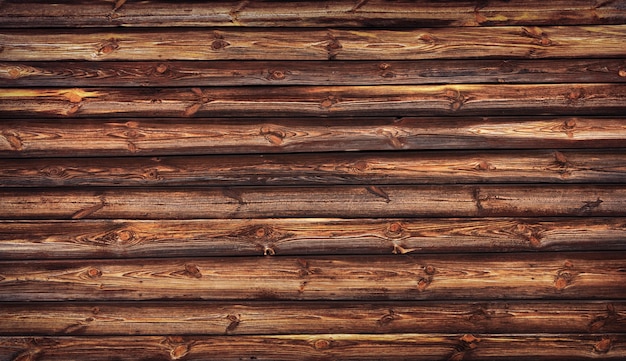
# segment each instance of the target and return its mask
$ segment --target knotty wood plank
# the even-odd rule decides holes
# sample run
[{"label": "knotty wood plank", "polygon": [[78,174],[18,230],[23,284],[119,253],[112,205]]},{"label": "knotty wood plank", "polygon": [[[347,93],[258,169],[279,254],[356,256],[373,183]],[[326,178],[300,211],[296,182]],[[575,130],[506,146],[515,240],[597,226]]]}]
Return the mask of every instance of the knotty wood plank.
[{"label": "knotty wood plank", "polygon": [[95,336],[114,335],[254,335],[352,333],[386,334],[419,332],[428,333],[600,333],[620,333],[626,326],[626,303],[621,301],[600,302],[568,301],[550,302],[526,301],[492,302],[423,302],[408,302],[349,303],[345,302],[258,302],[236,303],[210,302],[74,303],[3,303],[0,315],[0,335],[91,335]]},{"label": "knotty wood plank", "polygon": [[619,334],[604,335],[600,334],[585,335],[559,334],[494,335],[486,334],[402,334],[387,335],[343,334],[306,335],[244,336],[233,337],[227,336],[196,336],[182,337],[178,336],[94,337],[0,337],[0,359],[14,361],[35,359],[45,361],[68,360],[66,358],[98,360],[136,360],[137,354],[152,360],[175,360],[183,358],[187,360],[323,360],[330,359],[353,360],[459,360],[467,358],[486,360],[500,360],[504,358],[522,360],[619,360],[626,357],[626,336]]},{"label": "knotty wood plank", "polygon": [[0,85],[4,87],[13,86],[83,87],[106,86],[114,87],[129,86],[187,86],[191,87],[265,85],[392,85],[415,84],[494,83],[614,83],[626,82],[626,61],[618,59],[516,60],[483,60],[364,61],[215,61],[105,62],[8,62],[0,63]]},{"label": "knotty wood plank", "polygon": [[392,30],[360,29],[295,29],[291,28],[251,29],[208,28],[196,29],[116,29],[29,30],[0,29],[0,61],[123,60],[142,61],[165,60],[401,60],[479,58],[521,58],[525,59],[548,58],[599,58],[624,57],[626,53],[623,40],[626,35],[626,25],[600,25],[596,26],[553,26],[469,27],[460,32],[458,28],[427,28]]},{"label": "knotty wood plank", "polygon": [[4,205],[0,212],[0,219],[86,219],[93,218],[106,219],[125,218],[148,219],[234,218],[309,217],[341,217],[346,218],[375,217],[470,217],[493,216],[507,217],[552,216],[626,216],[626,188],[622,185],[465,185],[384,186],[362,186],[308,187],[272,187],[168,188],[129,188],[125,189],[107,188],[61,190],[36,188],[0,189],[0,199]]},{"label": "knotty wood plank", "polygon": [[293,26],[305,27],[348,26],[383,27],[412,26],[460,26],[569,24],[620,24],[626,21],[623,0],[602,2],[586,0],[545,2],[534,0],[518,4],[505,1],[487,1],[479,3],[472,1],[397,1],[391,2],[378,0],[362,1],[343,0],[306,2],[288,1],[277,2],[273,1],[222,1],[209,3],[185,1],[178,1],[176,7],[169,6],[167,2],[155,0],[138,2],[114,1],[77,1],[56,3],[52,6],[36,1],[4,0],[0,6],[0,24],[6,27],[73,27],[148,26],[152,27],[169,26],[266,26],[270,27]]},{"label": "knotty wood plank", "polygon": [[47,88],[0,88],[0,108],[2,117],[119,117],[123,116],[144,117],[238,117],[313,116],[404,116],[523,115],[622,115],[626,110],[626,84],[501,84],[473,84],[394,86],[245,87],[181,88],[76,88],[67,89]]},{"label": "knotty wood plank", "polygon": [[415,300],[554,299],[626,299],[626,288],[620,286],[626,283],[626,252],[564,253],[518,253],[456,254],[421,256],[398,255],[382,256],[252,257],[152,259],[38,261],[0,261],[0,301],[65,301],[142,300],[297,300]]},{"label": "knotty wood plank", "polygon": [[504,218],[451,219],[321,219],[317,218],[289,219],[238,219],[218,220],[214,219],[163,221],[111,220],[50,221],[0,221],[0,259],[122,258],[127,257],[183,257],[216,256],[362,254],[451,253],[534,251],[575,251],[626,250],[626,218],[597,218],[585,217],[560,219]]},{"label": "knotty wood plank", "polygon": [[429,118],[305,118],[291,119],[269,118],[231,119],[138,119],[50,119],[4,119],[0,124],[0,157],[21,157],[147,155],[309,152],[315,151],[445,149],[562,148],[590,148],[623,147],[626,142],[626,118],[570,117],[521,117]]},{"label": "knotty wood plank", "polygon": [[65,158],[0,159],[0,187],[91,186],[120,186],[193,185],[216,186],[254,185],[361,184],[450,184],[473,183],[622,183],[626,177],[626,152],[622,149],[601,151],[561,151],[555,150],[464,152],[459,151],[366,153],[327,153],[268,155],[247,155],[184,157]]}]

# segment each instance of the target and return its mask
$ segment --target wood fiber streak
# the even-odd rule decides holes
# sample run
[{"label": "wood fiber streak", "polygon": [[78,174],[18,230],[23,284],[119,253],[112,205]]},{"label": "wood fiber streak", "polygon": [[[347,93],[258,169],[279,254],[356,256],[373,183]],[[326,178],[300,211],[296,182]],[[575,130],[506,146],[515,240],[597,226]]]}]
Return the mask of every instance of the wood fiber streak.
[{"label": "wood fiber streak", "polygon": [[86,87],[103,86],[118,87],[161,86],[187,86],[192,87],[266,85],[391,85],[489,83],[625,83],[626,61],[617,59],[517,60],[480,60],[366,61],[175,61],[111,62],[0,62],[0,85],[7,87],[32,86],[67,87]]},{"label": "wood fiber streak", "polygon": [[24,119],[4,119],[0,124],[0,157],[25,157],[143,155],[187,155],[196,154],[265,153],[374,150],[419,150],[541,148],[589,148],[622,147],[626,144],[626,117],[562,117],[520,116],[516,117],[396,118],[294,118],[288,119],[255,117],[251,118],[197,119],[182,118],[170,119],[125,118],[121,119]]},{"label": "wood fiber streak", "polygon": [[626,110],[626,84],[602,84],[479,85],[475,84],[402,86],[273,87],[269,88],[257,87],[183,88],[138,88],[124,89],[116,88],[60,89],[40,88],[36,89],[10,88],[0,89],[0,107],[3,117],[175,117],[318,116],[404,116],[523,115],[622,115]]},{"label": "wood fiber streak", "polygon": [[596,334],[587,335],[567,334],[508,334],[502,335],[480,334],[407,334],[385,335],[351,334],[329,334],[317,335],[304,334],[300,335],[269,335],[232,337],[226,336],[196,336],[182,337],[178,336],[90,337],[0,337],[0,356],[4,360],[25,360],[60,361],[69,358],[99,360],[135,360],[138,353],[151,360],[233,360],[322,360],[331,359],[354,360],[460,360],[466,358],[492,360],[511,358],[518,360],[619,360],[626,357],[625,338],[621,333],[608,337]]},{"label": "wood fiber streak", "polygon": [[491,216],[507,217],[552,216],[626,216],[626,188],[622,185],[469,185],[381,186],[364,186],[310,187],[250,187],[121,189],[109,188],[63,190],[34,188],[0,189],[0,199],[4,206],[0,213],[0,219],[83,219],[96,218],[107,219],[124,218],[147,219],[239,218],[304,217],[344,217],[348,211],[351,218],[376,217],[468,217]]},{"label": "wood fiber streak", "polygon": [[421,333],[574,333],[621,332],[626,325],[626,303],[621,301],[562,301],[558,302],[528,301],[450,302],[377,302],[373,303],[321,302],[301,302],[244,302],[234,303],[212,302],[144,302],[140,304],[130,302],[64,303],[37,303],[33,306],[15,303],[4,303],[0,319],[0,334],[5,336],[26,334],[39,336],[52,335],[110,336],[169,335],[253,335],[350,333],[372,334]]},{"label": "wood fiber streak", "polygon": [[170,260],[160,259],[33,261],[0,261],[0,301],[23,302],[27,301],[182,300],[392,300],[412,301],[423,300],[530,299],[610,299],[617,300],[626,298],[626,289],[620,286],[626,282],[626,252],[551,253],[467,254],[460,260],[458,255],[390,256],[367,257],[351,256],[288,257],[191,258]]},{"label": "wood fiber streak", "polygon": [[161,157],[8,159],[0,159],[0,187],[95,186],[160,186],[164,185],[229,186],[237,185],[372,184],[448,184],[471,183],[621,183],[626,177],[626,154],[623,149],[599,151],[560,151],[556,150],[463,152],[459,151],[380,153],[326,153],[271,155],[234,155]]},{"label": "wood fiber streak", "polygon": [[83,1],[61,2],[52,6],[46,6],[36,0],[4,0],[0,6],[0,23],[7,27],[108,27],[125,26],[129,27],[144,26],[156,27],[177,26],[219,26],[232,27],[254,26],[263,27],[335,27],[339,26],[364,27],[440,26],[463,27],[503,25],[598,24],[623,24],[626,20],[623,1],[561,0],[548,2],[533,0],[516,3],[505,1],[440,1],[436,2],[407,0],[390,2],[381,0],[357,1],[350,0],[306,2],[248,1],[222,1],[209,3],[186,1],[177,1],[175,8],[169,2],[156,0],[136,2],[116,1]]},{"label": "wood fiber streak", "polygon": [[601,58],[622,57],[626,55],[623,39],[626,34],[626,25],[577,26],[556,26],[469,27],[460,31],[456,28],[417,28],[397,30],[358,29],[266,29],[198,28],[193,30],[176,28],[170,29],[74,29],[70,31],[61,29],[29,30],[6,29],[0,30],[0,61],[11,61],[116,60],[144,61],[165,60],[409,60],[475,58],[535,59],[548,58]]},{"label": "wood fiber streak", "polygon": [[440,219],[302,219],[214,220],[205,219],[177,221],[97,220],[62,221],[0,221],[0,259],[116,258],[137,257],[169,257],[293,255],[356,254],[367,255],[421,253],[462,253],[528,251],[567,251],[626,250],[626,218],[596,218],[586,217],[556,219],[510,218]]}]

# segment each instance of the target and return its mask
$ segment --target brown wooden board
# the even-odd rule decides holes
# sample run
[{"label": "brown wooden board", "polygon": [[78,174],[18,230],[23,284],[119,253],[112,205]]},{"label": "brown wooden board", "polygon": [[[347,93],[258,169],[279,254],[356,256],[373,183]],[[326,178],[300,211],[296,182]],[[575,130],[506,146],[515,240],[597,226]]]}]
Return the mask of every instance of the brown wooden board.
[{"label": "brown wooden board", "polygon": [[518,60],[514,59],[498,60],[475,60],[364,61],[156,61],[130,62],[126,61],[106,62],[0,62],[0,85],[4,87],[44,86],[53,87],[95,87],[186,86],[191,87],[259,85],[263,86],[286,85],[390,85],[476,83],[617,83],[626,82],[626,60],[619,59]]},{"label": "brown wooden board", "polygon": [[499,25],[592,24],[623,24],[626,20],[623,1],[598,2],[589,0],[527,1],[520,3],[505,1],[476,2],[472,1],[396,1],[392,2],[379,0],[359,1],[344,0],[304,2],[296,1],[244,1],[224,0],[207,3],[188,1],[177,1],[175,7],[166,1],[159,0],[141,1],[83,1],[61,2],[51,5],[33,0],[4,0],[0,7],[0,24],[7,27],[88,27],[145,26],[156,27],[179,26],[216,26],[307,27],[346,26],[369,27],[426,26],[460,26],[464,27]]},{"label": "brown wooden board", "polygon": [[534,253],[482,254],[394,255],[385,256],[247,257],[164,259],[0,261],[0,301],[23,302],[27,301],[180,300],[355,300],[361,301],[390,300],[415,301],[419,300],[584,299],[626,299],[626,288],[620,286],[626,283],[626,252],[602,252],[564,253]]},{"label": "brown wooden board", "polygon": [[434,117],[328,118],[222,118],[200,119],[183,118],[169,119],[160,118],[84,119],[3,119],[0,123],[0,157],[58,157],[130,155],[165,155],[305,152],[383,150],[417,150],[482,149],[587,148],[626,147],[626,117],[562,117],[520,116],[516,117],[465,117],[443,118]]},{"label": "brown wooden board", "polygon": [[373,255],[388,254],[464,253],[525,251],[542,252],[614,250],[626,250],[626,218],[547,218],[403,219],[266,219],[250,220],[246,219],[151,220],[0,221],[0,259],[31,259],[161,257],[165,258],[211,256],[246,256],[350,254]]},{"label": "brown wooden board", "polygon": [[26,29],[0,29],[0,61],[129,60],[135,61],[174,60],[405,60],[473,58],[528,59],[553,58],[601,58],[622,57],[626,55],[623,39],[626,34],[626,24],[589,26],[544,26],[467,27],[461,31],[457,28],[415,28],[398,30],[361,28],[351,29],[246,28],[242,29],[225,28],[115,29]]}]

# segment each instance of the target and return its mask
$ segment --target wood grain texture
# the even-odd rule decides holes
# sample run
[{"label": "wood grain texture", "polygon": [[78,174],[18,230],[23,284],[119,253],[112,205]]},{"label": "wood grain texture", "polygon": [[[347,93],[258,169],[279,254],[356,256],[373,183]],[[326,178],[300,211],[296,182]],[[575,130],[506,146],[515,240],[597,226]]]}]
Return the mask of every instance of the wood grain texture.
[{"label": "wood grain texture", "polygon": [[608,299],[617,300],[626,298],[626,289],[620,286],[626,282],[626,252],[606,252],[566,253],[552,253],[464,254],[461,258],[458,254],[417,256],[399,255],[368,257],[355,256],[198,258],[172,259],[76,260],[52,261],[0,261],[0,301],[24,302],[29,301],[176,300],[392,300],[415,301],[419,300],[550,299]]},{"label": "wood grain texture", "polygon": [[236,218],[307,217],[345,217],[349,218],[378,217],[473,217],[496,216],[502,217],[557,216],[626,216],[626,188],[622,185],[506,185],[382,186],[363,186],[309,187],[288,187],[152,188],[131,188],[125,189],[107,188],[63,190],[34,188],[10,189],[0,189],[0,199],[4,206],[0,213],[0,219],[107,219],[124,218],[149,219]]},{"label": "wood grain texture", "polygon": [[626,84],[535,84],[531,85],[460,84],[454,85],[382,86],[278,87],[148,88],[74,88],[68,89],[46,88],[0,88],[0,108],[2,117],[193,117],[210,117],[343,116],[417,116],[512,115],[623,115],[626,111]]},{"label": "wood grain texture", "polygon": [[0,157],[23,157],[143,155],[167,155],[336,151],[379,150],[423,150],[475,149],[590,148],[623,147],[626,143],[626,117],[562,117],[520,116],[516,117],[467,117],[443,118],[431,117],[371,118],[266,118],[156,119],[127,118],[119,119],[4,119],[0,124]]},{"label": "wood grain texture", "polygon": [[287,28],[257,29],[207,28],[185,29],[61,29],[29,30],[0,29],[0,61],[124,60],[141,61],[166,60],[404,60],[478,58],[530,59],[551,58],[601,58],[622,57],[626,55],[622,40],[626,34],[626,25],[600,25],[596,26],[556,26],[469,27],[460,31],[456,28],[425,28],[394,30],[360,29],[299,29]]},{"label": "wood grain texture", "polygon": [[217,336],[211,337],[195,336],[183,337],[179,336],[91,337],[0,337],[0,359],[10,361],[25,360],[60,361],[68,358],[98,360],[135,360],[138,353],[151,360],[175,360],[183,358],[187,360],[304,360],[308,361],[333,359],[350,360],[460,360],[464,359],[501,360],[505,358],[521,360],[620,360],[626,357],[626,337],[622,334],[602,335],[550,334],[508,335],[472,334],[400,334],[391,335],[337,334],[312,335],[301,335],[249,336]]},{"label": "wood grain texture", "polygon": [[547,252],[566,251],[626,250],[626,218],[598,218],[583,218],[542,219],[526,218],[424,219],[266,219],[251,220],[245,219],[212,220],[208,219],[176,221],[98,220],[63,221],[0,221],[0,259],[31,259],[161,257],[248,256],[350,254],[374,255],[385,254],[467,253],[486,252],[535,251]]},{"label": "wood grain texture", "polygon": [[0,5],[0,23],[7,27],[81,27],[148,26],[152,27],[173,26],[211,26],[310,27],[343,26],[369,27],[428,26],[460,26],[464,27],[497,25],[596,24],[623,24],[626,20],[623,0],[603,2],[587,0],[545,2],[534,0],[521,4],[504,1],[439,1],[435,2],[421,1],[396,1],[392,2],[379,0],[359,1],[350,0],[303,2],[293,1],[220,1],[208,3],[187,1],[178,1],[176,7],[172,7],[169,2],[156,0],[138,2],[114,1],[77,1],[56,3],[52,6],[33,0],[26,1],[6,0]]},{"label": "wood grain texture", "polygon": [[582,151],[556,150],[463,152],[459,151],[364,153],[324,153],[269,155],[227,155],[187,157],[66,158],[0,159],[0,187],[99,186],[149,186],[170,185],[223,186],[246,185],[371,184],[451,184],[474,183],[621,183],[626,177],[626,153],[623,149],[598,151]]},{"label": "wood grain texture", "polygon": [[234,303],[212,302],[193,302],[37,303],[29,305],[14,303],[3,303],[0,315],[0,335],[89,335],[98,336],[125,335],[129,336],[150,335],[259,335],[349,333],[371,334],[424,333],[583,333],[620,333],[626,326],[626,303],[621,301],[569,301],[547,302],[538,301],[480,302],[423,302],[378,302],[374,303],[332,302],[252,302]]},{"label": "wood grain texture", "polygon": [[0,62],[0,84],[4,87],[28,86],[69,87],[94,87],[187,86],[192,87],[261,85],[265,86],[284,85],[377,85],[487,83],[626,83],[626,61],[622,59],[508,60],[480,60],[365,61],[214,61],[86,62]]}]

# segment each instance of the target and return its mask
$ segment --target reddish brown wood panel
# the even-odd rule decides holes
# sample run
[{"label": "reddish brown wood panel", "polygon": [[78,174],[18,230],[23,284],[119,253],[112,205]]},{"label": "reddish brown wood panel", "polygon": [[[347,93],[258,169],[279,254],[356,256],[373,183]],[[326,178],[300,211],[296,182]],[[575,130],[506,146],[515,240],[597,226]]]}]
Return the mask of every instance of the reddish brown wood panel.
[{"label": "reddish brown wood panel", "polygon": [[93,360],[569,360],[626,360],[626,154],[626,0],[484,1],[363,0],[315,1],[141,1],[107,0],[51,2],[0,0],[0,361]]}]

